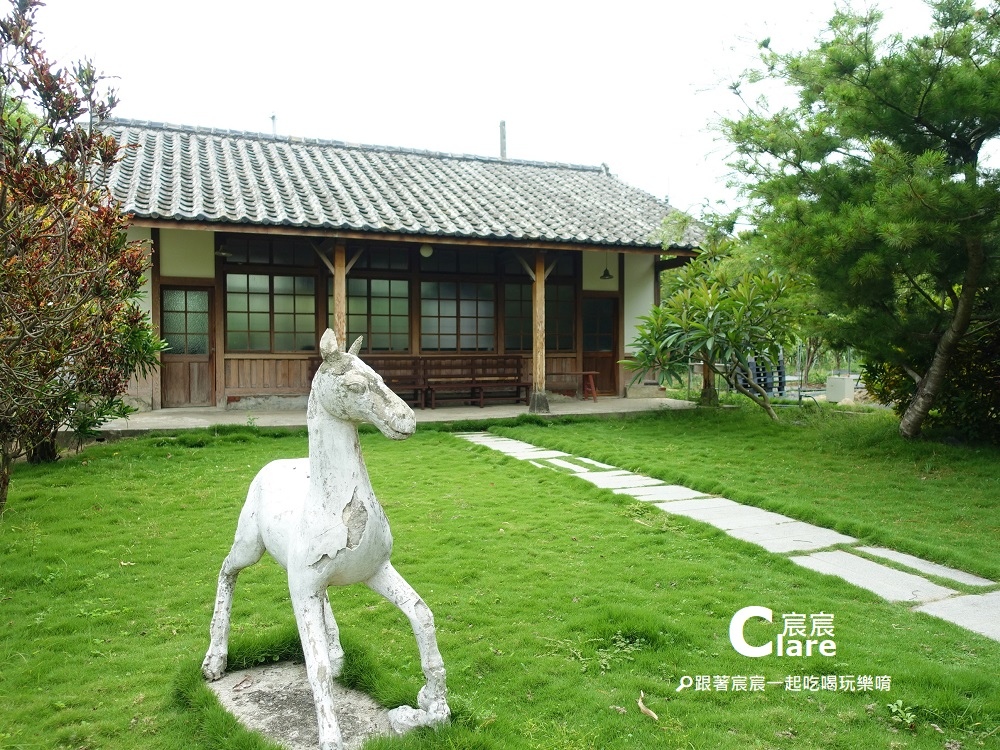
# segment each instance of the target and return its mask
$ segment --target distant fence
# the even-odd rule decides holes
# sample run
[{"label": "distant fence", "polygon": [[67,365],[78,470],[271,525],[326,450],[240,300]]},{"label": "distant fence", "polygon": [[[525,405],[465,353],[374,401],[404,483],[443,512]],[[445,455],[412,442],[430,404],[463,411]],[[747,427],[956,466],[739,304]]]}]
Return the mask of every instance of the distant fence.
[{"label": "distant fence", "polygon": [[[751,376],[754,382],[770,395],[784,396],[786,389],[786,372],[783,354],[778,360],[776,364],[763,357],[749,356],[748,360]],[[746,377],[738,375],[739,384],[749,389],[749,383]]]}]

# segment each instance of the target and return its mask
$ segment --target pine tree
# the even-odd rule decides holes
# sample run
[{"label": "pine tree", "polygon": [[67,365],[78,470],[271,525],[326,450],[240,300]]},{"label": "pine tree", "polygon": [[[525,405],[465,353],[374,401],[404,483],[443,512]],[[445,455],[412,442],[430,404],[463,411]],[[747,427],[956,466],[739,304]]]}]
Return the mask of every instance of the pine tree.
[{"label": "pine tree", "polygon": [[995,170],[983,164],[983,153],[1000,135],[1000,3],[978,10],[970,0],[932,1],[933,25],[928,33],[912,38],[879,34],[880,13],[838,11],[814,49],[800,54],[779,54],[762,45],[763,68],[733,87],[747,103],[746,87],[762,81],[786,83],[796,95],[797,104],[772,112],[760,99],[740,118],[725,121],[722,128],[738,154],[734,165],[742,176],[760,241],[796,272],[812,276],[825,308],[833,312],[832,344],[855,346],[867,361],[906,374],[912,384],[901,412],[900,434],[915,438],[948,382],[948,371],[968,334],[997,323],[995,307],[983,304],[984,293],[998,284],[997,221],[1000,214],[1000,180]]}]

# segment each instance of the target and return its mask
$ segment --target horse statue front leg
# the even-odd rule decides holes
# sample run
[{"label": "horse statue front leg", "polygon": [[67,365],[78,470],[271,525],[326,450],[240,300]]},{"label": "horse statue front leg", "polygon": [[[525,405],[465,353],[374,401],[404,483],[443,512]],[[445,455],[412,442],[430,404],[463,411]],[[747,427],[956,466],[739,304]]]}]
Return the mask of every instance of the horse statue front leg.
[{"label": "horse statue front leg", "polygon": [[331,628],[325,618],[330,609],[325,586],[313,591],[293,584],[290,577],[290,590],[293,609],[305,659],[308,679],[313,695],[319,733],[320,750],[343,750],[342,734],[335,714],[334,705],[333,681],[342,665],[335,662],[339,645],[330,644]]},{"label": "horse statue front leg", "polygon": [[422,669],[426,682],[419,692],[416,709],[409,706],[401,706],[389,712],[390,723],[394,731],[401,733],[416,727],[434,725],[446,722],[450,716],[450,709],[447,703],[446,675],[443,660],[437,645],[433,616],[430,609],[417,593],[393,567],[387,560],[379,571],[365,582],[367,586],[397,606],[407,616],[415,636],[420,656]]},{"label": "horse statue front leg", "polygon": [[[265,550],[263,542],[255,526],[245,521],[242,513],[234,543],[229,553],[223,562],[218,578],[216,601],[210,627],[210,644],[202,665],[202,672],[209,681],[219,680],[223,675],[227,666],[231,611],[237,578],[241,571],[259,561]],[[254,518],[252,514],[246,514],[246,518]]]}]

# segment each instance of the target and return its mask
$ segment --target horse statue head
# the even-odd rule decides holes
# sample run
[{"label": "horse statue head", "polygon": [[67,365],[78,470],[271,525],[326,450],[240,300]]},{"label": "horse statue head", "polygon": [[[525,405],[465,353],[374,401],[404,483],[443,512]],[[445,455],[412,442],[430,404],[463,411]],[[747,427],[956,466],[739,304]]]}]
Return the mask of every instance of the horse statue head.
[{"label": "horse statue head", "polygon": [[334,418],[355,424],[371,423],[386,437],[396,440],[404,439],[415,433],[416,421],[412,409],[384,383],[382,377],[357,356],[362,340],[360,336],[346,352],[340,350],[335,333],[328,328],[320,340],[321,364],[313,379],[308,408],[309,417],[318,414],[320,408]]}]

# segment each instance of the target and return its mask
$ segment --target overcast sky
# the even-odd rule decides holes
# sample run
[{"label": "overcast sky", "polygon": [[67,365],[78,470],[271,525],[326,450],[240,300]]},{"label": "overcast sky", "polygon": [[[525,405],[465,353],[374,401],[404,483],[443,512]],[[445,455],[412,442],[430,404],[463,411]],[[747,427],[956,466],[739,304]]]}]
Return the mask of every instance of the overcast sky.
[{"label": "overcast sky", "polygon": [[[706,2],[608,0],[508,0],[504,2],[425,0],[280,0],[49,0],[37,17],[47,53],[60,64],[86,57],[115,81],[120,97],[118,117],[270,133],[274,114],[278,134],[459,153],[499,156],[499,121],[506,120],[508,157],[593,165],[606,163],[617,176],[689,212],[732,195],[725,187],[728,150],[711,129],[720,116],[737,112],[738,101],[726,86],[755,59],[757,41],[769,36],[772,49],[785,51],[807,49],[834,12],[836,0],[717,0]],[[883,29],[916,33],[929,27],[930,14],[923,0],[884,0],[874,3],[886,13]]]}]

